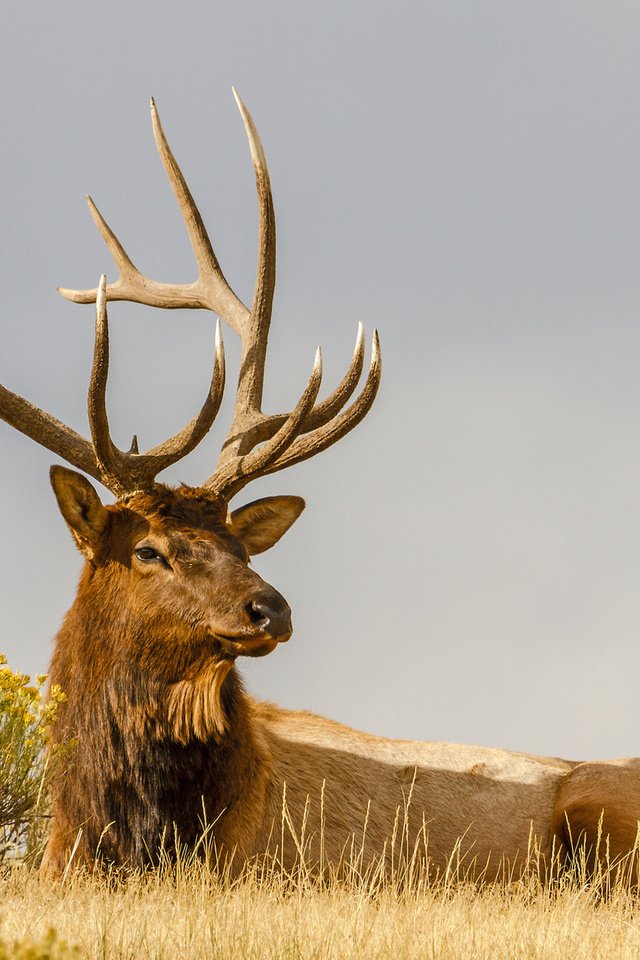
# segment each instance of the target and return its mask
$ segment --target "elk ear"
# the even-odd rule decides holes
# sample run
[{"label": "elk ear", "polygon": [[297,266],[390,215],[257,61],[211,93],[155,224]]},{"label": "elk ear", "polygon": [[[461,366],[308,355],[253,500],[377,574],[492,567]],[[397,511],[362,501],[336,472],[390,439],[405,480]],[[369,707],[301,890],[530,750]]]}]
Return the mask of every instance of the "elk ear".
[{"label": "elk ear", "polygon": [[305,501],[299,496],[277,496],[256,500],[232,512],[227,523],[231,533],[241,540],[250,556],[256,555],[270,548],[281,538],[300,515],[305,506]]},{"label": "elk ear", "polygon": [[60,466],[51,466],[50,477],[60,510],[81,552],[90,560],[94,558],[97,545],[108,523],[109,513],[102,504],[96,491],[89,481],[79,473]]}]

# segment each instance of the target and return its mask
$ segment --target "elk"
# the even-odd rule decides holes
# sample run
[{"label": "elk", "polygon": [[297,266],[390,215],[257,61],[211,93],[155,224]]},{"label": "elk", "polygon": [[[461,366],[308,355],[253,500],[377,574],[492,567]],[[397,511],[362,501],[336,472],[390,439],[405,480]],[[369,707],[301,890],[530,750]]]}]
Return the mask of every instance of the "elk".
[{"label": "elk", "polygon": [[[241,866],[276,845],[282,865],[290,869],[302,852],[314,870],[339,866],[352,843],[360,850],[360,864],[389,863],[400,810],[408,847],[422,840],[433,870],[445,870],[454,851],[468,874],[496,878],[504,868],[523,870],[533,845],[546,862],[554,849],[569,853],[578,836],[592,850],[601,827],[609,837],[611,856],[621,858],[633,850],[640,813],[640,760],[580,763],[471,746],[395,741],[369,736],[310,713],[289,711],[251,698],[244,690],[235,664],[240,656],[266,656],[292,635],[291,612],[285,598],[248,566],[249,559],[275,544],[301,513],[305,501],[295,496],[267,497],[230,510],[230,501],[252,480],[319,454],[355,427],[373,405],[381,375],[379,343],[374,331],[369,371],[354,401],[365,363],[362,326],[352,359],[340,384],[323,402],[317,402],[322,370],[319,351],[304,392],[290,413],[268,414],[262,411],[264,372],[275,280],[275,222],[269,175],[262,145],[250,114],[236,94],[255,169],[259,211],[259,248],[256,286],[250,310],[237,297],[223,275],[196,204],[168,144],[153,100],[150,112],[158,151],[185,221],[198,269],[195,282],[173,285],[141,275],[90,198],[90,211],[119,269],[118,281],[89,290],[59,290],[70,301],[96,304],[95,347],[88,396],[89,441],[5,387],[0,387],[0,417],[77,468],[51,467],[51,480],[60,510],[85,561],[77,596],[58,633],[49,677],[68,695],[53,732],[54,741],[77,740],[68,765],[54,786],[53,824],[43,864],[44,873],[58,875],[70,861],[91,865],[96,859],[135,869],[156,863],[160,847],[174,854],[176,841],[194,850],[207,823],[219,857]],[[198,487],[171,488],[155,480],[160,471],[187,455],[203,439],[218,413],[225,380],[224,352],[218,319],[212,380],[199,414],[176,435],[141,454],[135,436],[129,452],[117,449],[110,435],[105,399],[109,357],[107,301],[128,300],[156,307],[206,309],[221,317],[241,339],[242,351],[233,418],[213,474]],[[116,502],[104,506],[86,474],[113,493]]]}]

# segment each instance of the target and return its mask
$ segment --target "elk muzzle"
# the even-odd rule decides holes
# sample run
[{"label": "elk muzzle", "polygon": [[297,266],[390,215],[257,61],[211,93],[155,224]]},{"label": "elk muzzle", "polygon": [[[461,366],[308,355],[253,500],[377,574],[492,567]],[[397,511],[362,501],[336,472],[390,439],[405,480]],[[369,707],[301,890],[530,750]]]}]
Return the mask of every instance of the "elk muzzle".
[{"label": "elk muzzle", "polygon": [[282,596],[274,589],[258,591],[246,604],[243,611],[243,627],[236,633],[226,634],[215,633],[225,654],[230,657],[245,656],[260,657],[272,652],[278,644],[288,641],[292,634],[291,609]]}]

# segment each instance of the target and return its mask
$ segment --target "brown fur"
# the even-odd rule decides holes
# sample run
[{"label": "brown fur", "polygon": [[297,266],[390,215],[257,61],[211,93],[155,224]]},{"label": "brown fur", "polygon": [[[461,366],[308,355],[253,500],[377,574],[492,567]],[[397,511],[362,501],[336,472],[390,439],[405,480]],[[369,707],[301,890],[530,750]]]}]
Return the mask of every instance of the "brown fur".
[{"label": "brown fur", "polygon": [[[560,784],[554,807],[552,829],[569,861],[579,860],[583,855],[588,870],[592,873],[598,860],[618,864],[622,863],[633,882],[637,883],[637,849],[640,814],[640,759],[619,759],[605,762],[587,762],[579,764]],[[632,849],[636,852],[631,859],[628,855]]]},{"label": "brown fur", "polygon": [[[280,536],[302,508],[279,498],[278,509],[252,506],[227,519],[226,506],[197,490],[160,488],[106,508],[97,505],[80,476],[60,469],[53,479],[60,506],[87,560],[76,598],[58,636],[50,676],[69,696],[55,728],[56,739],[78,738],[69,768],[56,786],[54,826],[42,869],[55,874],[63,870],[78,835],[76,862],[92,863],[97,853],[105,860],[134,867],[156,863],[161,842],[170,855],[176,838],[191,848],[207,823],[217,850],[240,864],[271,849],[290,868],[300,856],[319,871],[359,851],[363,867],[381,857],[390,871],[400,856],[409,857],[416,847],[429,856],[434,870],[444,871],[451,858],[467,873],[492,879],[506,870],[520,872],[535,853],[549,861],[554,844],[569,853],[580,836],[593,848],[601,812],[616,857],[632,849],[640,811],[640,760],[591,765],[470,746],[392,741],[357,732],[312,714],[291,712],[247,697],[234,666],[236,655],[269,653],[276,644],[250,618],[247,605],[253,596],[285,609],[284,600],[247,566],[248,545],[257,553]],[[163,550],[168,567],[139,561],[136,552],[142,542]]]}]

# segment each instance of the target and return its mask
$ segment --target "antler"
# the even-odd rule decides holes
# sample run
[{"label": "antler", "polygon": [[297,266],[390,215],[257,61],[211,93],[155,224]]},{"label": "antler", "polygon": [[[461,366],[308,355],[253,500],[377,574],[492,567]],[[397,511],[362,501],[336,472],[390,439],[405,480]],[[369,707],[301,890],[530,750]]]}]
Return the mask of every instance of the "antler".
[{"label": "antler", "polygon": [[129,452],[120,451],[110,438],[105,402],[108,368],[108,326],[106,306],[106,278],[102,276],[97,292],[95,345],[92,371],[88,394],[88,412],[92,441],[88,440],[27,400],[0,385],[0,418],[101,482],[119,498],[152,486],[157,473],[186,456],[206,434],[217,414],[223,394],[225,374],[223,345],[218,321],[216,332],[215,360],[210,388],[199,414],[177,434],[143,454],[139,454],[135,435]]},{"label": "antler", "polygon": [[[90,211],[120,271],[119,280],[105,287],[106,300],[128,300],[165,308],[206,308],[220,315],[242,339],[242,353],[233,420],[214,472],[202,486],[227,500],[253,478],[273,472],[303,460],[329,447],[352,429],[365,416],[372,404],[380,382],[381,364],[378,336],[374,330],[369,373],[358,398],[346,407],[359,382],[364,362],[364,337],[361,323],[349,368],[338,387],[323,402],[316,404],[321,378],[321,356],[318,348],[309,382],[292,413],[269,415],[262,412],[264,374],[275,281],[275,221],[269,175],[262,144],[249,112],[234,89],[234,95],[244,123],[255,170],[259,210],[259,234],[257,278],[251,311],[241,302],[224,277],[194,199],[166,139],[153,99],[150,105],[156,145],[185,222],[198,269],[198,279],[188,284],[166,284],[148,278],[139,272],[93,202],[88,198]],[[125,463],[130,470],[137,462],[135,453],[113,453],[110,441],[100,443],[100,460],[110,472],[116,473],[122,465],[121,457],[134,457]],[[75,302],[85,303],[95,301],[100,291],[59,289],[62,295]],[[106,413],[102,404],[100,436],[106,428]],[[145,455],[161,461],[160,447]]]}]

